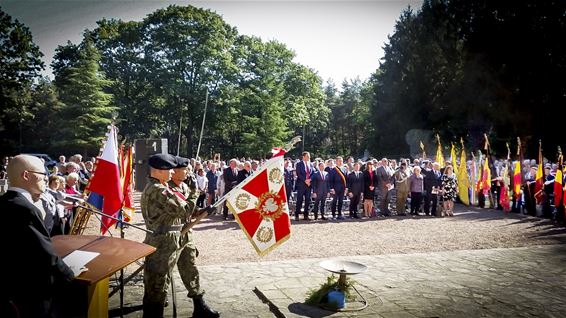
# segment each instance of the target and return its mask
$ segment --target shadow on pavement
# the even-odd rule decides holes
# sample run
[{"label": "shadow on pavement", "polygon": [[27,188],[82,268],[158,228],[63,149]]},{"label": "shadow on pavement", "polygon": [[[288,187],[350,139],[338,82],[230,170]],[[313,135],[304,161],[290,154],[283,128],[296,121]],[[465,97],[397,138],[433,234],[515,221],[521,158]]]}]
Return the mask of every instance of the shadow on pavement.
[{"label": "shadow on pavement", "polygon": [[292,303],[288,306],[288,310],[292,313],[300,316],[309,317],[327,317],[332,315],[336,313],[334,312],[328,311],[320,308],[307,305],[303,303],[295,302],[296,303]]}]

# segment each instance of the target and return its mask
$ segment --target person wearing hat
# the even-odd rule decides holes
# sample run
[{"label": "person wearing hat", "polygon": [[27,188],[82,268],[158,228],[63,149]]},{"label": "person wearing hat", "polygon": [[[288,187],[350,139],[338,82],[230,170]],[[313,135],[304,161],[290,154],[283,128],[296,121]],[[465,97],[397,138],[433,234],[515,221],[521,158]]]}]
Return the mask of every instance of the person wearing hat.
[{"label": "person wearing hat", "polygon": [[[153,233],[147,233],[144,243],[156,247],[156,251],[145,258],[144,273],[143,317],[163,317],[164,307],[169,283],[167,277],[170,271],[170,262],[177,257],[176,252],[183,244],[189,243],[180,253],[177,263],[178,270],[185,286],[188,291],[188,296],[194,300],[194,317],[220,317],[219,313],[209,308],[203,300],[203,293],[200,289],[198,271],[195,265],[196,250],[190,233],[181,237],[180,231],[186,219],[193,213],[194,205],[188,203],[181,193],[170,187],[167,183],[176,172],[177,178],[186,173],[188,164],[169,154],[157,154],[149,157],[150,173],[149,181],[142,193],[141,202],[141,209],[147,229]],[[211,210],[206,207],[196,213],[200,213]]]}]

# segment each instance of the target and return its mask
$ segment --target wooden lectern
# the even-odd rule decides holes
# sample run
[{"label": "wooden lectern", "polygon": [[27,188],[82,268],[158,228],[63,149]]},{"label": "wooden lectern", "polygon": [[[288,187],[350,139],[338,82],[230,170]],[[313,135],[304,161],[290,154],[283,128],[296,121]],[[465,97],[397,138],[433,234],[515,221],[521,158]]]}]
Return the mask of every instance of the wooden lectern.
[{"label": "wooden lectern", "polygon": [[61,257],[64,257],[76,250],[95,252],[101,253],[86,265],[88,271],[81,273],[76,279],[76,290],[71,291],[69,296],[75,299],[68,301],[74,306],[73,310],[77,310],[82,313],[84,317],[108,317],[108,297],[109,277],[116,272],[137,260],[146,256],[154,252],[155,248],[149,245],[124,239],[104,236],[88,235],[60,235],[52,237],[52,241],[55,253]]}]

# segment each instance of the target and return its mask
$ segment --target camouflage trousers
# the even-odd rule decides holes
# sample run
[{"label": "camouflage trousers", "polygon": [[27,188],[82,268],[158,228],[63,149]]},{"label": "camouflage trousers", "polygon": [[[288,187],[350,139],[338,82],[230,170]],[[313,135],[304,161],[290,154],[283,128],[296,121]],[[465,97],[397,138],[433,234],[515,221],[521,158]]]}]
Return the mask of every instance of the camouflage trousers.
[{"label": "camouflage trousers", "polygon": [[169,265],[174,263],[177,256],[176,250],[188,242],[187,246],[181,251],[176,264],[183,283],[188,292],[188,297],[194,297],[203,294],[200,288],[199,273],[196,264],[196,258],[198,254],[191,232],[181,237],[179,232],[174,233],[156,234],[148,234],[144,242],[145,243],[155,247],[156,251],[145,258],[144,275],[144,296],[143,301],[144,305],[149,304],[163,305],[166,299],[170,281],[169,272]]}]

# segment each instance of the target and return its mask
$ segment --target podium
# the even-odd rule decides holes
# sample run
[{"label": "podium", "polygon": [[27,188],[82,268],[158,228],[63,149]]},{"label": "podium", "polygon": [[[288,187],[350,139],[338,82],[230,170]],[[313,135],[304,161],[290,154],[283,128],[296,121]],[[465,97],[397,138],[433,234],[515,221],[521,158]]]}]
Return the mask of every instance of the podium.
[{"label": "podium", "polygon": [[67,303],[73,307],[72,311],[82,317],[108,317],[108,299],[109,277],[116,272],[139,259],[144,257],[154,252],[155,248],[149,245],[124,239],[105,236],[87,235],[60,235],[52,237],[52,243],[56,254],[62,258],[76,250],[95,252],[101,253],[86,265],[88,271],[81,273],[75,280],[75,284],[69,292],[70,299]]}]

